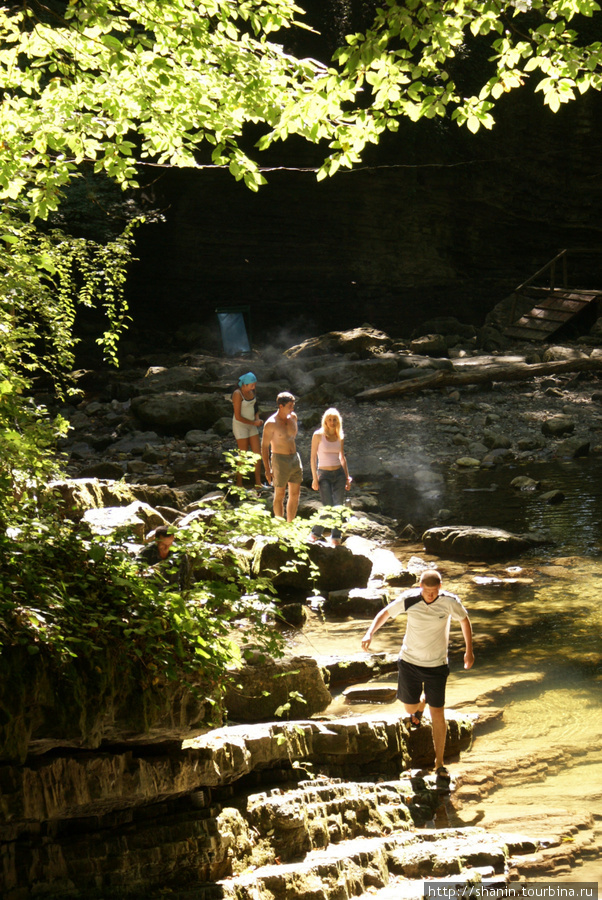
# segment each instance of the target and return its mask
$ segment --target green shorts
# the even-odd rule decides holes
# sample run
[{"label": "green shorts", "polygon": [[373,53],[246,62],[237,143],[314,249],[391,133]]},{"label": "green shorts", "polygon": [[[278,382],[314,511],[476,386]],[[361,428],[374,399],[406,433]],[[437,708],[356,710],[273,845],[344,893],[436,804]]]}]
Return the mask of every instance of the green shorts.
[{"label": "green shorts", "polygon": [[272,453],[271,458],[272,475],[273,487],[280,488],[286,487],[289,483],[296,484],[302,484],[303,470],[301,460],[298,453],[288,454],[282,454]]}]

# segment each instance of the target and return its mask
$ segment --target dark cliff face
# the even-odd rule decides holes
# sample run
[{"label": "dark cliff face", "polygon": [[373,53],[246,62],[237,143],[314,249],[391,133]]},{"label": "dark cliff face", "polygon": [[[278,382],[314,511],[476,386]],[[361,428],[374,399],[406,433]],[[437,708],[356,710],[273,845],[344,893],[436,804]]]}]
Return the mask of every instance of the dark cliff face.
[{"label": "dark cliff face", "polygon": [[[265,159],[284,168],[266,173],[269,183],[255,195],[224,171],[168,171],[153,182],[155,200],[165,211],[166,223],[141,228],[128,288],[135,322],[175,329],[213,320],[216,306],[249,305],[256,339],[265,331],[286,328],[297,335],[351,327],[366,321],[394,335],[407,336],[418,323],[437,315],[451,315],[478,326],[488,311],[563,248],[602,248],[599,212],[602,205],[602,97],[592,92],[553,115],[525,91],[504,99],[493,131],[473,135],[446,122],[403,123],[399,132],[368,152],[364,166],[318,184],[311,168],[320,160],[316,149],[290,143]],[[570,283],[602,287],[602,257],[576,256]]]}]

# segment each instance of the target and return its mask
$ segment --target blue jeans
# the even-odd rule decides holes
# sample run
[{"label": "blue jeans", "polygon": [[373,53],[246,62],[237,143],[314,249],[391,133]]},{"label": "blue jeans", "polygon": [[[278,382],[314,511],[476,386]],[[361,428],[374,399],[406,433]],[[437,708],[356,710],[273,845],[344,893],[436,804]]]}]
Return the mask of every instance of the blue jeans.
[{"label": "blue jeans", "polygon": [[318,469],[318,477],[319,491],[321,502],[326,506],[339,506],[344,504],[346,481],[345,471],[342,466],[335,470],[324,470]]},{"label": "blue jeans", "polygon": [[[318,469],[318,479],[320,499],[324,506],[342,506],[344,503],[346,483],[346,476],[342,466],[335,470],[324,470]],[[314,525],[312,529],[312,534],[319,539],[323,536],[324,526],[318,525]],[[333,527],[331,533],[332,539],[341,540],[341,530],[337,527]]]}]

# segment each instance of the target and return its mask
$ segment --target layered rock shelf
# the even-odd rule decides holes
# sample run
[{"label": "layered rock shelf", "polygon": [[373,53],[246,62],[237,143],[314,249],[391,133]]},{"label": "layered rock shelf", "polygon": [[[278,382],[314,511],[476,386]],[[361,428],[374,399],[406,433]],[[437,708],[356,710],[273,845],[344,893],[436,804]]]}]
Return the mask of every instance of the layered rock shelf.
[{"label": "layered rock shelf", "polygon": [[[489,833],[475,826],[432,828],[436,818],[449,817],[455,795],[429,771],[415,768],[433,762],[429,725],[410,733],[403,718],[392,713],[359,718],[225,727],[190,740],[158,746],[105,747],[102,752],[57,755],[2,769],[2,895],[5,900],[19,900],[28,896],[150,897],[162,888],[189,897],[203,885],[209,891],[199,895],[237,898],[304,897],[312,884],[323,898],[356,896],[359,888],[384,887],[392,880],[414,881],[429,878],[507,878],[511,870],[521,873],[521,856],[529,856],[531,869],[539,852],[546,848],[549,872],[554,870],[554,855],[548,851],[566,835],[561,824],[556,841]],[[457,714],[448,722],[448,750],[452,758],[468,747],[472,733],[472,717]],[[468,772],[458,780],[458,792],[470,783]]]}]

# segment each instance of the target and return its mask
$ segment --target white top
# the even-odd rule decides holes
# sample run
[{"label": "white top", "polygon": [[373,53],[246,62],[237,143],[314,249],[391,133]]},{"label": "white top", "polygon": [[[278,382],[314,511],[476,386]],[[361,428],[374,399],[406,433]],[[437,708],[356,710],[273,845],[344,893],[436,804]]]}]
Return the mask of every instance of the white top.
[{"label": "white top", "polygon": [[255,414],[255,407],[256,397],[254,396],[250,399],[246,399],[239,387],[234,393],[238,392],[241,396],[241,406],[240,413],[242,417],[251,421],[254,422],[256,417]]},{"label": "white top", "polygon": [[327,441],[323,433],[320,442],[318,445],[318,468],[332,468],[339,467],[341,464],[340,458],[341,442],[339,439],[332,441]]},{"label": "white top", "polygon": [[428,605],[422,596],[420,588],[405,592],[386,607],[392,618],[405,611],[407,615],[406,631],[399,656],[403,660],[415,665],[433,667],[446,664],[448,660],[448,645],[451,619],[458,621],[465,619],[469,613],[455,594],[442,590],[434,601]]}]

